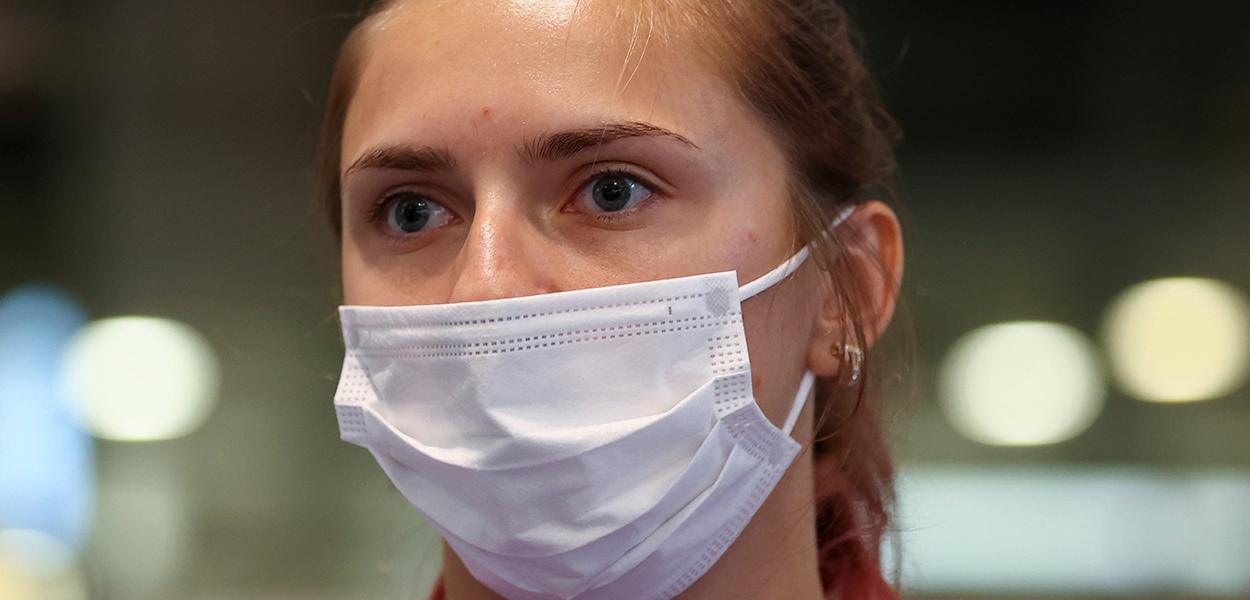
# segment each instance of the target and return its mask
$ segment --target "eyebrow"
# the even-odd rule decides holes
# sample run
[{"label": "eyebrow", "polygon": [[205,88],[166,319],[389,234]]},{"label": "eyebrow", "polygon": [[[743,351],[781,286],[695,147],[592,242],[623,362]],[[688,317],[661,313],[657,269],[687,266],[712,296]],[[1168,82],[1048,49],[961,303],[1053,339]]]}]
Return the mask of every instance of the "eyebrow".
[{"label": "eyebrow", "polygon": [[448,171],[454,169],[456,161],[448,150],[426,146],[406,146],[398,145],[370,149],[353,162],[344,173],[348,174],[365,169],[395,169],[413,171]]},{"label": "eyebrow", "polygon": [[[562,160],[590,148],[600,146],[622,139],[642,137],[659,137],[674,140],[696,150],[701,149],[684,136],[648,123],[632,121],[606,123],[598,126],[570,129],[544,134],[532,139],[527,139],[517,151],[527,163]],[[348,167],[344,175],[371,168],[436,172],[453,170],[456,165],[455,157],[446,149],[427,146],[394,145],[369,149]]]},{"label": "eyebrow", "polygon": [[659,137],[671,139],[697,150],[699,147],[682,135],[648,123],[633,121],[603,123],[599,126],[573,129],[545,134],[531,140],[527,140],[520,150],[521,157],[528,162],[551,161],[561,160],[589,148],[603,145],[622,139],[640,137]]}]

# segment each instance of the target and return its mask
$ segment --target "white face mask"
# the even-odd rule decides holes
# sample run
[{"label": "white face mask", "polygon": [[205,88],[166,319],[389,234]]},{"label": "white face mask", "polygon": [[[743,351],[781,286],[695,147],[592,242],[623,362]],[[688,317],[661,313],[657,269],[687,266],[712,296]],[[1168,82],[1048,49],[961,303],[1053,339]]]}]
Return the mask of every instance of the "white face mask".
[{"label": "white face mask", "polygon": [[[785,424],[780,429],[769,422],[755,402],[740,303],[791,275],[808,256],[806,247],[781,266],[739,289],[734,271],[523,297],[453,304],[395,307],[340,306],[347,355],[335,399],[342,439],[368,448],[400,491],[444,537],[476,579],[510,599],[672,598],[702,576],[742,531],[801,448],[789,435],[809,394],[815,375],[806,371]],[[838,216],[835,227],[851,213],[850,207]]]}]

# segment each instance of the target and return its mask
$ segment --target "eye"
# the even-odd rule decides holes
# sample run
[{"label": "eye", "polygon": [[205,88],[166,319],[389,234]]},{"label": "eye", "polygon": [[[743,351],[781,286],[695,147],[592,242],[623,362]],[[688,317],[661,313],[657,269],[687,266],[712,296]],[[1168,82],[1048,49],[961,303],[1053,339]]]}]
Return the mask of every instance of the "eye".
[{"label": "eye", "polygon": [[375,211],[374,220],[380,220],[384,215],[388,233],[398,236],[409,235],[448,224],[454,219],[454,214],[442,205],[428,197],[410,190],[404,190],[389,194],[380,200]]},{"label": "eye", "polygon": [[608,213],[619,212],[633,207],[651,197],[652,191],[648,186],[629,174],[621,171],[608,171],[598,175],[588,182],[579,193],[577,201],[586,212],[603,212]]}]

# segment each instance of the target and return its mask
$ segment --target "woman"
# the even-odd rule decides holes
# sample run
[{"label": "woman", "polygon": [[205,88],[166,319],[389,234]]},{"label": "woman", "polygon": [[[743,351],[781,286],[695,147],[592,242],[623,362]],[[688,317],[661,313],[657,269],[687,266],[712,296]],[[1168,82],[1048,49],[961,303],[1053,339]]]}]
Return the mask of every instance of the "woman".
[{"label": "woman", "polygon": [[444,539],[444,563],[436,598],[893,598],[877,558],[892,496],[893,473],[869,379],[869,352],[891,319],[904,264],[899,224],[891,208],[872,197],[892,177],[895,130],[850,39],[845,14],[832,1],[724,2],[683,1],[402,0],[378,3],[347,39],[334,74],[324,136],[323,199],[341,240],[346,360],[336,400],[343,438],[369,448],[390,478]]}]

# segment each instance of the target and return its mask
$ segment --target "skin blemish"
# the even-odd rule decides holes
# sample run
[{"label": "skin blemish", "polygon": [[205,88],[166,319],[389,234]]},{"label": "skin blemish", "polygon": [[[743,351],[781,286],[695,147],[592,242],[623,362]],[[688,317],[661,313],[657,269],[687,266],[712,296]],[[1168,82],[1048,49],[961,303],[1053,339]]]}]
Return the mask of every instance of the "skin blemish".
[{"label": "skin blemish", "polygon": [[485,121],[490,119],[493,110],[489,107],[483,107],[480,116],[481,120]]},{"label": "skin blemish", "polygon": [[748,242],[749,241],[753,243],[758,241],[758,235],[753,231],[748,230],[747,233]]}]

